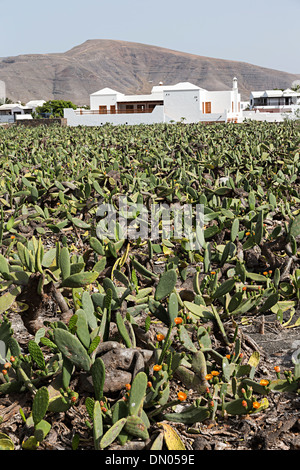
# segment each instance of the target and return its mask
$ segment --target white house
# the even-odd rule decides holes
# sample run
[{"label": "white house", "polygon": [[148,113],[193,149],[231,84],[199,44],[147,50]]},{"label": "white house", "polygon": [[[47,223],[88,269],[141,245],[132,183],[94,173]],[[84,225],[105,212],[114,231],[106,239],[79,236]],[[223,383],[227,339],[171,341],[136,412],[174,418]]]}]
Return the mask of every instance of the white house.
[{"label": "white house", "polygon": [[0,106],[0,123],[10,123],[14,122],[18,120],[32,119],[32,114],[38,106],[42,106],[45,102],[45,100],[33,100],[23,105],[19,102],[15,103],[7,103]]},{"label": "white house", "polygon": [[4,104],[0,106],[0,122],[3,123],[9,123],[14,122],[19,118],[27,119],[31,119],[32,117],[31,115],[32,109],[28,107],[23,105],[19,102],[18,103]]},{"label": "white house", "polygon": [[31,112],[35,112],[37,107],[43,106],[44,102],[45,103],[47,102],[44,100],[32,100],[26,103],[26,107],[30,108],[31,110]]},{"label": "white house", "polygon": [[294,106],[300,105],[300,91],[294,91],[290,89],[283,90],[279,90],[275,89],[276,90],[254,91],[250,93],[250,110],[255,110],[265,112],[270,112],[274,113],[283,112],[289,112],[293,111]]},{"label": "white house", "polygon": [[144,95],[125,95],[109,88],[102,89],[90,95],[90,110],[80,109],[64,109],[64,116],[70,126],[84,125],[97,126],[107,123],[116,124],[148,124],[183,120],[188,123],[201,121],[210,122],[242,122],[242,116],[241,107],[236,78],[234,78],[232,89],[227,91],[209,91],[187,82],[183,82],[167,86],[161,84],[153,87],[150,94]]},{"label": "white house", "polygon": [[0,80],[0,102],[4,103],[6,98],[6,87],[5,82]]},{"label": "white house", "polygon": [[284,90],[274,89],[276,90],[252,91],[250,94],[249,110],[242,112],[245,119],[260,121],[275,122],[282,122],[286,119],[295,119],[300,109],[300,90],[296,91],[289,89]]}]

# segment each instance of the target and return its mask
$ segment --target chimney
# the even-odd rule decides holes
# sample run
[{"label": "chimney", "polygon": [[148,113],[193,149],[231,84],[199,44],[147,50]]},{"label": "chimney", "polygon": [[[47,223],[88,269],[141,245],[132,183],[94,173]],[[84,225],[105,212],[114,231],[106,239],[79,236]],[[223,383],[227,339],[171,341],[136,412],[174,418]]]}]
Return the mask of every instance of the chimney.
[{"label": "chimney", "polygon": [[238,86],[237,85],[237,79],[235,76],[233,79],[233,90],[237,90]]}]

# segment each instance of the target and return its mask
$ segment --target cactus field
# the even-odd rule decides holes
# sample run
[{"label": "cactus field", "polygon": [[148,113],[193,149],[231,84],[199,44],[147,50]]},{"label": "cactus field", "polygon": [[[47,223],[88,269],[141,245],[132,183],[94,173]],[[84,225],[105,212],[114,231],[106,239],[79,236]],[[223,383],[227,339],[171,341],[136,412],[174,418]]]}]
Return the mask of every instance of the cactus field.
[{"label": "cactus field", "polygon": [[145,450],[149,451],[244,450],[299,450],[300,330],[300,129],[298,121],[281,123],[247,122],[241,124],[167,124],[87,128],[11,126],[0,131],[0,450]]}]

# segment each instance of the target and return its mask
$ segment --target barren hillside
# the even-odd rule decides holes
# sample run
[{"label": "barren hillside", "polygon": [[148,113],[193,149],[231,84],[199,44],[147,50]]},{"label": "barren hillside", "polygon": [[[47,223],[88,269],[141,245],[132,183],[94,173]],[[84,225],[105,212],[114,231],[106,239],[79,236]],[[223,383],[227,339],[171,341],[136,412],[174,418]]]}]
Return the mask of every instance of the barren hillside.
[{"label": "barren hillside", "polygon": [[278,88],[285,88],[291,86],[294,80],[299,80],[300,76],[284,72],[256,66],[248,63],[218,59],[200,56],[143,44],[112,40],[89,40],[64,53],[40,54],[29,54],[10,57],[0,58],[0,79],[6,81],[7,96],[13,100],[20,100],[25,102],[32,99],[63,99],[70,100],[79,105],[89,103],[89,94],[107,86],[125,93],[149,93],[152,87],[161,81],[166,84],[174,84],[180,81],[189,81],[208,90],[230,89],[234,75],[238,78],[239,89],[242,94],[242,99],[247,100],[251,90]]}]

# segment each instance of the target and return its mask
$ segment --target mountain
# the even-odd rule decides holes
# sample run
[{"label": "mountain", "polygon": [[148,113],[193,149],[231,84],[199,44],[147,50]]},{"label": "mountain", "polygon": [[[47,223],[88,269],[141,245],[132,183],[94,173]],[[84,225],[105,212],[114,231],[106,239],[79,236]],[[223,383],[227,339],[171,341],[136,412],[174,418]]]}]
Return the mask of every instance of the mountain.
[{"label": "mountain", "polygon": [[203,88],[210,90],[225,90],[231,88],[234,75],[238,78],[238,87],[243,100],[248,100],[250,91],[259,90],[290,87],[294,81],[300,79],[300,75],[293,74],[262,67],[243,62],[218,59],[200,56],[155,46],[116,40],[107,40],[98,39],[87,41],[63,53],[39,54],[30,54],[0,58],[0,80],[6,81],[6,96],[14,101],[26,102],[33,99],[61,99],[70,100],[78,105],[89,104],[89,95],[102,88],[109,87],[126,94],[138,94],[149,93],[152,87],[160,82],[170,85],[183,81],[188,81]]}]

